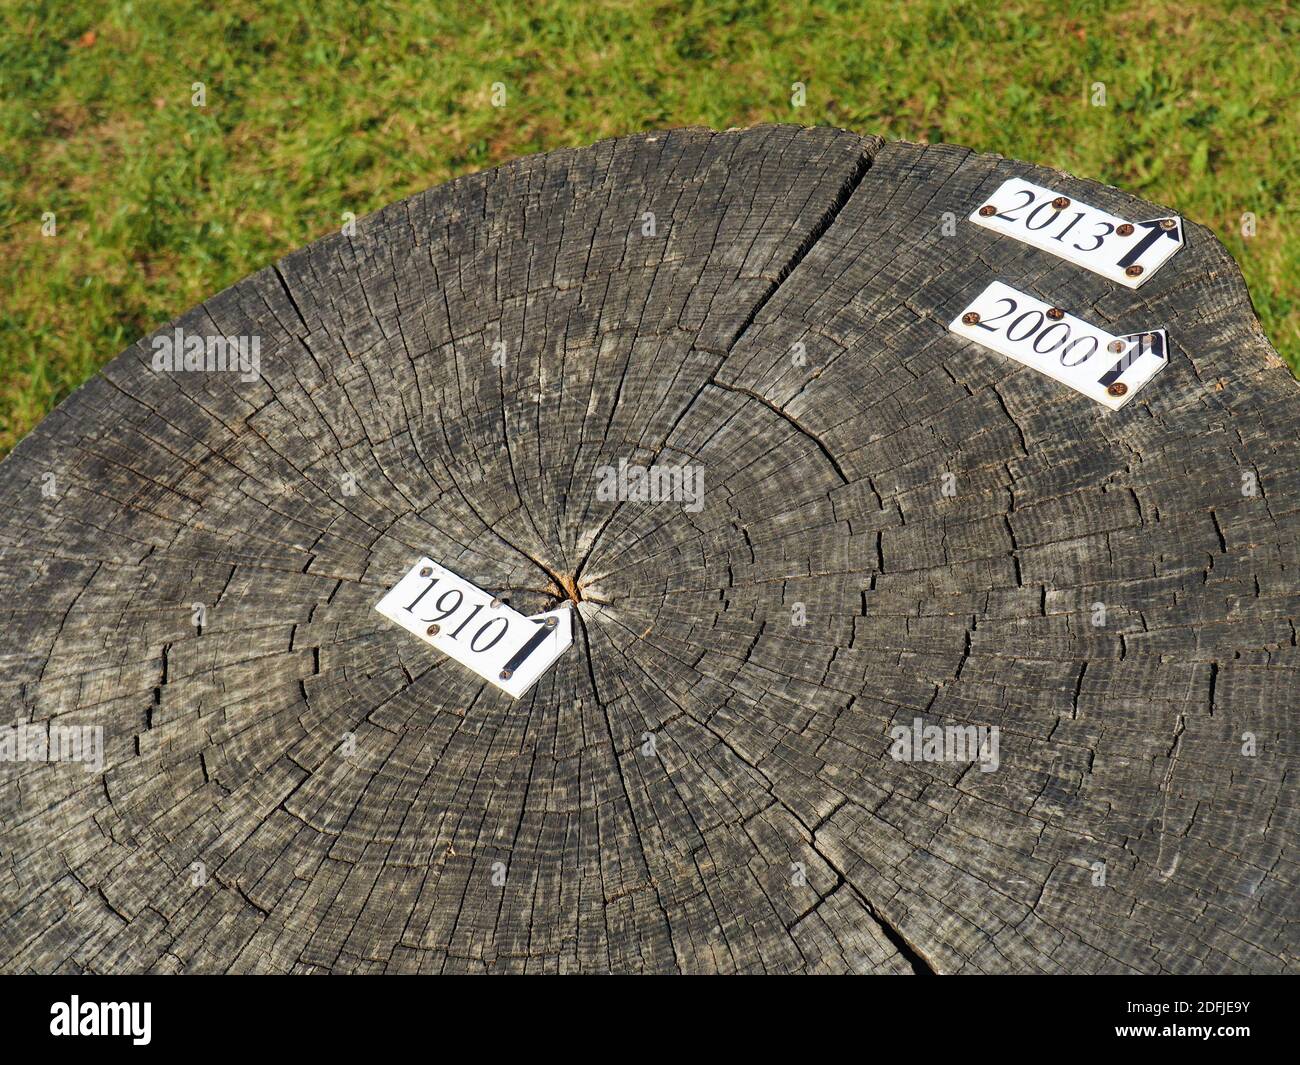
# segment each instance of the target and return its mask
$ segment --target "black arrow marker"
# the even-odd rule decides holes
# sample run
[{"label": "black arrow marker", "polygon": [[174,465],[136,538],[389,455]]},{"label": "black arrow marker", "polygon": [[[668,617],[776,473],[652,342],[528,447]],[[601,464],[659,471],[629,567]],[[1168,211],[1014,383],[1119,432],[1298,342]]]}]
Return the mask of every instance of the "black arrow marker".
[{"label": "black arrow marker", "polygon": [[1136,263],[1143,253],[1163,236],[1169,237],[1177,242],[1181,240],[1181,227],[1177,219],[1172,219],[1175,223],[1174,227],[1166,229],[1162,224],[1169,219],[1156,219],[1135,224],[1150,231],[1116,264],[1120,267],[1127,267]]},{"label": "black arrow marker", "polygon": [[1155,331],[1124,336],[1119,338],[1126,346],[1124,353],[1120,358],[1097,382],[1103,386],[1110,386],[1142,355],[1150,353],[1163,361],[1168,361],[1163,332]]}]

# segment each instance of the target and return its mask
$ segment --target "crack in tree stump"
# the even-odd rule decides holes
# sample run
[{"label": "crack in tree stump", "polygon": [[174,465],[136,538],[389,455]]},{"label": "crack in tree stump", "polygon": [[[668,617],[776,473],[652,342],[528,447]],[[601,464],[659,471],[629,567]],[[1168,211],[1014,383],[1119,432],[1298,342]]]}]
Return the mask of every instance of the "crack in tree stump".
[{"label": "crack in tree stump", "polygon": [[[1005,178],[1021,176],[1130,219],[1163,212],[1109,187],[962,148],[891,143],[830,129],[766,127],[742,131],[674,130],[528,158],[399,202],[218,294],[157,334],[259,338],[260,372],[154,372],[154,337],[139,341],[57,408],[0,466],[0,679],[13,723],[103,728],[103,773],[66,761],[0,763],[0,969],[22,972],[474,971],[1269,972],[1296,968],[1299,530],[1298,390],[1258,327],[1236,265],[1207,230],[1189,223],[1186,247],[1137,293],[963,220]],[[575,645],[517,702],[385,620],[373,605],[422,553],[531,613],[566,599],[575,611]],[[994,278],[1054,302],[1105,328],[1167,327],[1171,364],[1118,414],[949,332],[945,323]],[[596,498],[596,468],[620,462],[702,469],[703,507]],[[895,759],[891,729],[924,724],[997,727],[999,765]]]}]

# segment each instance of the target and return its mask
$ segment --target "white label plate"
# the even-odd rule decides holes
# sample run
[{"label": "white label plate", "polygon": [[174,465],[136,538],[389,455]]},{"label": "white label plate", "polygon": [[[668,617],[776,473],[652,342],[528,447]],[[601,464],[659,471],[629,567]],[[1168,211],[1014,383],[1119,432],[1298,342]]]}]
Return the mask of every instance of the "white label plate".
[{"label": "white label plate", "polygon": [[[1066,312],[1056,319],[1048,316],[1050,305],[999,282],[993,282],[949,324],[950,331],[998,352],[1056,379],[1114,411],[1126,405],[1168,362],[1168,337],[1162,328],[1126,335],[1113,335]],[[963,318],[972,313],[980,316],[977,324],[966,323]]]},{"label": "white label plate", "polygon": [[[494,597],[424,556],[374,607],[378,612],[515,698],[522,696],[572,643],[572,622],[568,607],[528,617],[501,603],[493,607]],[[430,625],[437,626],[435,633],[429,633]]]},{"label": "white label plate", "polygon": [[[1017,177],[1004,182],[996,192],[970,214],[969,221],[1054,254],[1127,287],[1136,289],[1156,272],[1184,243],[1182,221],[1176,216],[1133,223]],[[1141,267],[1135,277],[1126,271],[1133,266]],[[1064,208],[1053,206],[1061,198],[1069,202]],[[980,215],[991,206],[994,213]]]}]

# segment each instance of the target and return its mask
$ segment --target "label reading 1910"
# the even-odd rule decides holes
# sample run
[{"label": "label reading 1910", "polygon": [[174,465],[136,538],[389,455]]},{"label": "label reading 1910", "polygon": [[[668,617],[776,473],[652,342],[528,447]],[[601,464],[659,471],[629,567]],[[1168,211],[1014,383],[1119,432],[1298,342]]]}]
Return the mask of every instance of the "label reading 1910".
[{"label": "label reading 1910", "polygon": [[528,617],[512,609],[501,600],[458,576],[424,556],[376,605],[375,610],[517,699],[524,694],[572,643],[572,618],[567,607]]}]

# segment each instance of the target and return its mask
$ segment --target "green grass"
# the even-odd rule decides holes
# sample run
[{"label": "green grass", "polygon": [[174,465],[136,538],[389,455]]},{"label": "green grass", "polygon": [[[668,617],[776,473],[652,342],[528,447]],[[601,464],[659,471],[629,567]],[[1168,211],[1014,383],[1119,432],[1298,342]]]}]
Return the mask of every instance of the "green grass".
[{"label": "green grass", "polygon": [[[1300,367],[1300,309],[1294,293],[1300,250],[1295,231],[1299,152],[1300,16],[1287,4],[1222,0],[938,3],[654,2],[417,5],[299,0],[188,5],[176,3],[7,4],[0,20],[0,455],[67,393],[130,342],[278,256],[390,201],[513,157],[654,127],[699,124],[720,128],[772,121],[836,125],[893,138],[954,142],[1095,177],[1170,206],[1214,230],[1239,260],[1267,333],[1295,370]],[[807,106],[791,107],[791,84],[807,83]],[[1104,82],[1108,105],[1091,106],[1088,87]],[[507,106],[490,106],[491,84],[507,85]],[[207,86],[207,106],[191,107],[191,83]],[[41,217],[56,212],[57,236],[41,236]],[[1257,216],[1256,236],[1240,232],[1244,212]]]}]

